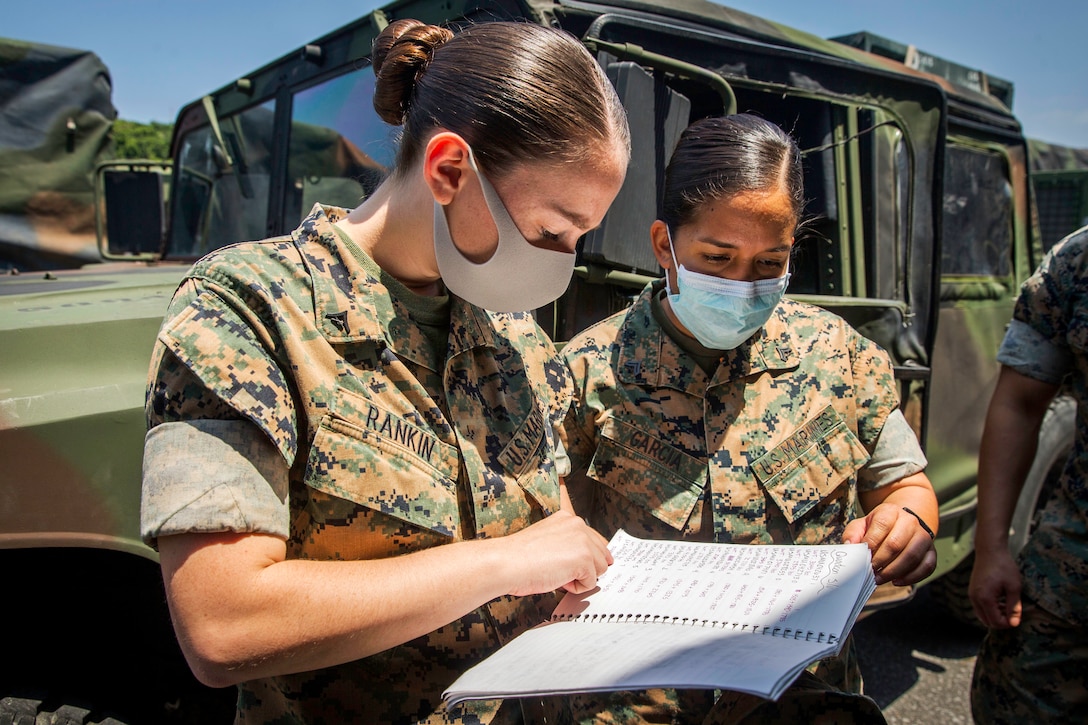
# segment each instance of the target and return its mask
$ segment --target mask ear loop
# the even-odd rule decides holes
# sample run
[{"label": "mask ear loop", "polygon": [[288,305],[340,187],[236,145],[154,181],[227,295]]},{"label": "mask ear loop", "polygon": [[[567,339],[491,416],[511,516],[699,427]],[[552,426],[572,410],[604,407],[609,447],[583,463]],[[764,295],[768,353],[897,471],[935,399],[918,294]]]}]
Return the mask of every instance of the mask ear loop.
[{"label": "mask ear loop", "polygon": [[[666,226],[666,232],[669,243],[670,251],[675,267],[675,272],[677,276],[677,287],[679,287],[679,264],[676,257],[670,229],[667,223]],[[665,274],[667,295],[672,296],[673,294],[668,274],[666,269]],[[680,293],[678,290],[676,294]]]}]

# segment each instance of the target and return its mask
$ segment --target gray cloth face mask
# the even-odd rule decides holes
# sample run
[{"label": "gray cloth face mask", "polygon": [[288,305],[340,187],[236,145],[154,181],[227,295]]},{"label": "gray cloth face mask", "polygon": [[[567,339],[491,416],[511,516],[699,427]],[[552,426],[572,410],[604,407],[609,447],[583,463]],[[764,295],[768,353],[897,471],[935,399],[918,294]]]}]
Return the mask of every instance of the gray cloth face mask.
[{"label": "gray cloth face mask", "polygon": [[524,238],[491,184],[479,170],[470,149],[469,163],[481,185],[485,201],[498,231],[497,246],[492,256],[484,263],[476,263],[464,257],[454,244],[443,206],[436,201],[434,205],[434,243],[439,271],[447,290],[471,303],[490,311],[501,312],[530,311],[553,302],[565,292],[573,274],[576,254],[544,249],[534,246]]}]

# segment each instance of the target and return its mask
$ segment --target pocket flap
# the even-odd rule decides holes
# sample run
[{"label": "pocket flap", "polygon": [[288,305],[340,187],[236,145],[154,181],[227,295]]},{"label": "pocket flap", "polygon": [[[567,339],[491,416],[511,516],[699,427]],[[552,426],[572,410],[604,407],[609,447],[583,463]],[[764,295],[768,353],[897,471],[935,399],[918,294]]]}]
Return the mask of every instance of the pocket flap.
[{"label": "pocket flap", "polygon": [[689,455],[654,435],[624,421],[609,418],[601,428],[599,444],[586,472],[590,477],[610,487],[663,522],[678,530],[685,526],[704,489],[708,474],[706,463]]},{"label": "pocket flap", "polygon": [[558,475],[543,473],[538,469],[537,461],[551,459],[555,443],[546,418],[534,412],[527,417],[513,434],[507,444],[497,457],[498,462],[523,490],[531,496],[547,515],[558,510],[559,498]]},{"label": "pocket flap", "polygon": [[853,476],[871,457],[858,439],[830,404],[787,439],[751,464],[754,474],[789,522],[793,523],[836,489],[845,480]]},{"label": "pocket flap", "polygon": [[357,396],[350,396],[352,405],[340,405],[345,396],[338,394],[336,413],[325,417],[321,422],[308,459],[306,481],[312,488],[447,536],[454,536],[460,524],[456,482],[459,460],[456,448],[443,442],[431,433]]}]

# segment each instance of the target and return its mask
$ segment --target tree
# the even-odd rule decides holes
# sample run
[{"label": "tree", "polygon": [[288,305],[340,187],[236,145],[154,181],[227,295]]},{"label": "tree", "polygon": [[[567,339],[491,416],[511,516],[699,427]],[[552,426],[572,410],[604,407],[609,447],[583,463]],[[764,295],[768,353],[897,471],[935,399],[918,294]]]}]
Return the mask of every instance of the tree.
[{"label": "tree", "polygon": [[147,159],[164,160],[170,158],[170,143],[172,132],[172,124],[153,122],[147,124],[119,119],[114,122],[112,132],[115,145],[115,155],[117,159]]}]

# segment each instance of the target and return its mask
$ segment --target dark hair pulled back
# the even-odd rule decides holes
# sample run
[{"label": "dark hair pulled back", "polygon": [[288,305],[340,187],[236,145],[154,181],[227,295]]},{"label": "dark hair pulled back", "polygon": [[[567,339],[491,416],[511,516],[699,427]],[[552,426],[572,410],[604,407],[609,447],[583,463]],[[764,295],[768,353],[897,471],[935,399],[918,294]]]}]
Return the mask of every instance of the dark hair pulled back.
[{"label": "dark hair pulled back", "polygon": [[409,169],[418,159],[425,144],[438,128],[460,134],[470,144],[482,168],[499,175],[519,161],[574,162],[630,145],[625,111],[599,65],[577,39],[566,32],[524,22],[487,22],[469,26],[458,32],[404,18],[388,25],[373,42],[372,59],[376,80],[374,107],[381,119],[403,128],[397,162],[398,169]]},{"label": "dark hair pulled back", "polygon": [[790,198],[795,220],[800,223],[804,205],[803,170],[800,150],[792,137],[776,125],[753,114],[737,114],[731,116],[706,118],[691,124],[682,134],[672,155],[666,171],[661,211],[661,219],[673,230],[691,221],[706,202],[752,191],[769,191],[783,187]]}]

